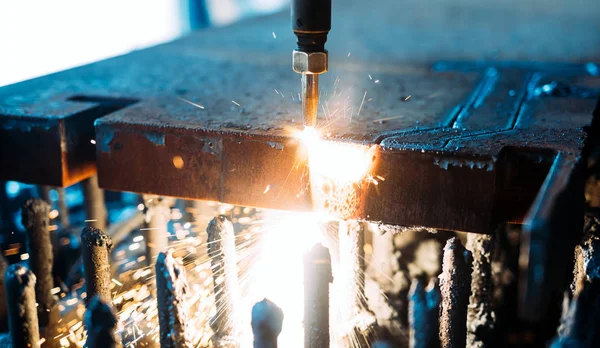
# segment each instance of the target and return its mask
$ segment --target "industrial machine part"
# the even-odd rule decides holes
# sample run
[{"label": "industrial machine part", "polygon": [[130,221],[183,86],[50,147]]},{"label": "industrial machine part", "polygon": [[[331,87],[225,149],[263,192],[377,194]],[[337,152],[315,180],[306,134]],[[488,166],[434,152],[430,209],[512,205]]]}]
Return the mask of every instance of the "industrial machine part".
[{"label": "industrial machine part", "polygon": [[[97,98],[70,94],[59,96],[54,96],[39,94],[25,98],[20,98],[11,93],[11,96],[4,95],[0,97],[0,166],[0,180],[12,180],[35,184],[67,187],[91,176],[96,172],[93,120],[130,104],[134,101],[118,98],[105,97]],[[47,101],[40,104],[41,99]],[[26,92],[28,87],[21,91]]]},{"label": "industrial machine part", "polygon": [[115,332],[118,325],[118,320],[110,304],[105,302],[100,297],[96,296],[89,301],[89,305],[85,313],[84,319],[85,325],[88,331],[88,335],[86,341],[86,347],[93,348],[120,348],[122,347],[119,336]]},{"label": "industrial machine part", "polygon": [[312,127],[316,126],[316,122],[319,103],[319,75],[328,71],[328,53],[325,47],[327,36],[331,28],[331,0],[293,0],[291,8],[291,19],[293,31],[297,38],[297,48],[293,51],[292,62],[293,70],[302,75],[302,91],[301,96],[304,125]]},{"label": "industrial machine part", "polygon": [[459,347],[465,345],[467,338],[467,313],[471,284],[471,261],[472,257],[471,253],[464,248],[459,239],[455,238],[450,238],[444,247],[443,268],[440,278],[441,305],[440,312],[440,344],[442,348]]},{"label": "industrial machine part", "polygon": [[330,323],[329,310],[330,305],[329,292],[330,283],[333,282],[331,263],[331,258],[329,250],[320,243],[314,245],[304,257],[304,317],[303,321],[304,327],[304,348],[319,347],[326,347],[330,346],[330,336],[329,327]]},{"label": "industrial machine part", "polygon": [[35,287],[36,296],[39,321],[41,326],[47,326],[49,323],[49,315],[51,310],[56,304],[55,296],[50,292],[54,285],[54,280],[52,275],[53,259],[53,248],[51,240],[52,236],[49,227],[49,216],[50,208],[49,204],[40,199],[27,200],[22,210],[22,222],[28,233],[28,247],[31,256],[30,267],[37,280]]},{"label": "industrial machine part", "polygon": [[190,332],[187,328],[188,314],[188,310],[185,305],[185,295],[190,290],[185,276],[185,269],[181,261],[174,259],[170,252],[161,252],[156,259],[155,268],[157,292],[157,302],[160,332],[160,344],[162,348],[170,348],[183,347],[188,348],[193,346],[190,341]]},{"label": "industrial machine part", "polygon": [[[445,243],[443,259],[435,261],[438,270],[431,274],[415,272],[406,286],[412,284],[406,298],[409,302],[408,327],[410,347],[439,346],[437,334],[443,347],[470,346],[488,346],[496,344],[498,332],[494,333],[495,314],[484,307],[504,299],[488,297],[489,286],[497,287],[494,291],[504,291],[498,270],[493,271],[485,264],[500,261],[492,251],[499,246],[497,240],[484,235],[472,234],[467,235],[444,232],[433,234],[419,232],[412,235],[436,237],[440,247]],[[156,261],[156,294],[147,300],[137,297],[142,289],[155,282],[154,277],[134,283],[122,284],[115,280],[118,295],[112,303],[122,309],[116,314],[112,305],[95,296],[89,301],[84,323],[87,330],[87,346],[120,347],[120,339],[114,333],[126,333],[127,329],[120,326],[131,316],[137,317],[130,325],[138,336],[124,338],[123,345],[160,347],[191,346],[190,339],[204,333],[187,324],[210,311],[188,314],[191,305],[198,297],[191,296],[186,279],[188,270],[198,274],[196,262],[185,265],[171,254],[181,240],[165,253],[161,253]],[[571,346],[596,347],[600,336],[600,316],[598,312],[598,281],[600,258],[598,246],[600,228],[598,215],[587,215],[586,220],[586,236],[580,245],[574,280],[576,284],[572,298],[566,297],[561,324],[555,336],[553,347]],[[304,256],[304,304],[305,334],[307,345],[322,347],[339,338],[344,329],[330,324],[337,320],[328,316],[331,310],[339,316],[334,303],[327,295],[331,282],[342,281],[347,270],[332,270],[332,259],[339,257],[330,254],[329,249],[317,243]],[[86,341],[85,337],[78,340],[74,332],[82,328],[81,318],[63,316],[61,331],[69,334],[38,335],[35,287],[35,275],[20,265],[13,265],[7,270],[6,283],[13,341],[34,347],[45,344],[51,347]],[[266,298],[252,307],[252,329],[255,347],[276,347],[285,312]],[[151,325],[144,325],[144,312],[122,307],[124,294],[134,298],[132,308],[149,308],[160,323],[160,333]],[[235,255],[239,251],[216,242],[213,236],[212,241],[201,246],[205,253],[214,253],[218,248],[223,260]],[[230,234],[231,223],[220,215],[213,219],[207,232],[216,236]],[[200,282],[194,278],[194,291],[203,291],[214,286],[211,282]],[[212,268],[213,278],[223,274],[206,260],[200,262],[208,265],[200,273]],[[416,247],[397,238],[396,245],[404,245],[406,252]],[[221,328],[215,325],[212,329],[212,339],[220,338]],[[378,340],[389,340],[389,346],[404,346],[385,336],[377,336]],[[343,242],[333,246],[334,253],[343,252]],[[235,346],[243,340],[238,336],[225,346]],[[135,273],[150,272],[142,263]],[[149,343],[140,343],[139,338],[151,335]],[[74,299],[61,297],[60,302],[63,306]],[[356,273],[353,277],[361,278],[360,267],[354,267]],[[372,337],[365,343],[377,347],[382,342],[375,344]],[[115,261],[107,259],[98,263],[107,266]],[[182,255],[190,255],[187,247],[178,252]],[[249,226],[256,226],[256,219],[245,222]],[[349,324],[346,315],[342,314],[344,327]],[[468,251],[462,245],[460,239],[467,240]],[[90,227],[85,233],[101,233]],[[243,241],[237,241],[235,246],[248,245]],[[356,244],[365,248],[368,244],[363,241]],[[0,335],[0,346],[4,346],[4,337]],[[401,326],[400,334],[406,338],[406,333]],[[428,260],[433,250],[426,250]],[[478,317],[470,318],[472,309]],[[531,343],[531,335],[523,341]],[[340,229],[339,233],[347,233],[346,229]],[[240,285],[246,281],[234,280]],[[216,249],[210,244],[220,244]],[[143,255],[144,251],[138,250],[138,255]]]},{"label": "industrial machine part", "polygon": [[5,286],[7,297],[9,325],[11,337],[12,346],[17,347],[30,347],[35,348],[40,347],[40,340],[37,310],[36,305],[35,287],[36,279],[35,275],[29,269],[17,264],[7,267],[5,278]]},{"label": "industrial machine part", "polygon": [[265,298],[261,301],[256,303],[252,308],[251,319],[251,323],[254,339],[254,348],[278,348],[277,339],[282,329],[284,315],[282,310],[273,302]]},{"label": "industrial machine part", "polygon": [[211,267],[213,274],[213,282],[216,308],[220,309],[212,320],[210,324],[215,334],[212,341],[214,346],[218,348],[223,347],[235,347],[238,333],[236,324],[239,319],[239,304],[241,297],[236,260],[235,237],[233,226],[231,222],[223,215],[219,215],[211,220],[207,228],[207,236],[208,254],[211,260]]},{"label": "industrial machine part", "polygon": [[86,284],[88,302],[97,295],[103,301],[107,303],[111,303],[112,297],[110,286],[111,282],[110,259],[110,252],[113,246],[111,238],[101,230],[88,226],[81,232],[83,266]]}]

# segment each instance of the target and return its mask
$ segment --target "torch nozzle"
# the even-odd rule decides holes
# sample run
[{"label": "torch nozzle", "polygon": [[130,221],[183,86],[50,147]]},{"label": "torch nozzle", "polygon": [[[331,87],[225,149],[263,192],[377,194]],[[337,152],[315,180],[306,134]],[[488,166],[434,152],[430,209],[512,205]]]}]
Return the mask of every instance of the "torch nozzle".
[{"label": "torch nozzle", "polygon": [[319,99],[318,74],[302,74],[302,106],[304,125],[307,126],[314,127],[316,124],[317,113],[318,109]]}]

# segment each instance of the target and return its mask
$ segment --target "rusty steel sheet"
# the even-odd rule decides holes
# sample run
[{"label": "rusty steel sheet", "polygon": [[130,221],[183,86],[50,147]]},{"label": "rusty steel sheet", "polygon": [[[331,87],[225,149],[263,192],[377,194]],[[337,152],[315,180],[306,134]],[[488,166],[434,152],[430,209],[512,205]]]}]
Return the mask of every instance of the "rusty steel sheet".
[{"label": "rusty steel sheet", "polygon": [[[590,125],[598,89],[598,78],[589,75],[580,65],[554,73],[542,66],[536,71],[528,67],[474,67],[468,70],[439,65],[434,67],[404,66],[400,73],[378,73],[376,83],[365,74],[333,69],[322,89],[323,109],[319,125],[331,140],[377,145],[374,173],[386,179],[377,185],[365,185],[355,217],[391,224],[420,225],[444,229],[487,233],[500,222],[522,222],[543,183],[557,153],[570,153],[576,157],[581,153],[586,135],[582,128]],[[160,95],[118,111],[96,121],[100,183],[104,188],[219,201],[235,204],[294,210],[311,210],[310,194],[300,194],[306,184],[304,167],[298,165],[298,142],[288,130],[301,127],[295,119],[300,113],[299,101],[287,95],[298,86],[297,79],[287,76],[288,67],[273,66],[262,75],[274,89],[252,89],[255,67],[236,70],[235,81],[193,85],[191,81],[183,82],[179,95]],[[589,91],[587,95],[551,96],[538,91],[554,81]],[[201,79],[215,78],[209,62],[203,62],[196,73],[183,74]],[[345,78],[353,84],[343,89],[338,86]],[[202,105],[202,109],[185,101]],[[217,64],[226,64],[223,58]]]},{"label": "rusty steel sheet", "polygon": [[[301,194],[306,186],[305,167],[298,162],[299,142],[292,136],[291,129],[301,130],[300,106],[296,96],[293,100],[289,92],[298,88],[298,80],[292,75],[287,78],[288,66],[270,68],[264,75],[275,87],[268,90],[249,90],[240,94],[238,86],[252,86],[254,78],[253,67],[241,69],[233,83],[215,84],[213,88],[195,89],[189,84],[184,95],[160,96],[114,113],[97,121],[98,161],[100,183],[104,188],[177,196],[280,209],[307,210],[311,208],[310,194]],[[466,101],[476,85],[477,73],[435,73],[426,68],[406,68],[402,74],[380,74],[391,86],[382,88],[372,87],[371,91],[381,102],[364,102],[360,116],[358,110],[366,87],[356,87],[356,92],[334,89],[337,74],[333,71],[329,82],[324,83],[324,94],[343,93],[330,98],[324,95],[324,107],[338,108],[329,110],[334,116],[322,120],[322,129],[334,139],[368,144],[375,143],[389,129],[400,129],[420,124],[423,129],[439,127],[450,122],[459,104]],[[408,96],[401,92],[404,84],[410,85],[413,101],[406,103],[399,101]],[[440,87],[454,92],[427,99],[434,89]],[[181,97],[205,107],[201,109],[180,99]],[[363,79],[366,84],[377,85],[365,75]],[[126,168],[128,175],[113,175],[114,171],[122,172]],[[213,89],[228,88],[216,94]],[[210,74],[210,69],[204,73],[199,72],[194,75]],[[359,79],[358,74],[345,77]],[[178,168],[175,164],[176,159],[182,163]],[[404,113],[400,119],[392,116]],[[393,117],[388,121],[374,121]]]}]

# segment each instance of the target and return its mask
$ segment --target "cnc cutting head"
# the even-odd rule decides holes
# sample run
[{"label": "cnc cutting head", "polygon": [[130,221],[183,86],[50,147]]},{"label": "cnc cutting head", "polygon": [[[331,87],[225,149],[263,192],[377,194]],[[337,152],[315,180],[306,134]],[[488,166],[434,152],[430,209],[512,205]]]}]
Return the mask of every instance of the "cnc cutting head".
[{"label": "cnc cutting head", "polygon": [[292,0],[291,17],[293,30],[297,37],[297,48],[293,51],[292,60],[292,67],[295,72],[302,74],[302,105],[304,125],[314,127],[316,124],[316,120],[319,100],[318,81],[318,75],[326,72],[328,68],[328,54],[325,48],[325,44],[327,40],[327,35],[331,27],[331,0]]}]

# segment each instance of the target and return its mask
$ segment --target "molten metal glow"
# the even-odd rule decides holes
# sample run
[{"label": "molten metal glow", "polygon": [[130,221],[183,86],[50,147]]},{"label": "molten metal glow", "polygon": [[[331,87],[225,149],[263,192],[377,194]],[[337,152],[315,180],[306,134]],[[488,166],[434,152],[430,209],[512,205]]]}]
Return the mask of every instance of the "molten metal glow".
[{"label": "molten metal glow", "polygon": [[310,175],[310,187],[314,210],[324,212],[337,219],[351,219],[357,217],[363,183],[377,183],[371,174],[374,161],[375,147],[339,142],[328,141],[323,139],[317,130],[311,127],[306,127],[304,131],[296,133],[296,137],[301,140],[306,153]]},{"label": "molten metal glow", "polygon": [[312,127],[305,127],[304,132],[298,132],[296,135],[307,148],[309,165],[311,173],[311,177],[323,177],[332,180],[337,183],[357,183],[364,179],[368,176],[373,163],[373,149],[366,146],[339,142],[334,142],[323,140],[318,130]]}]

